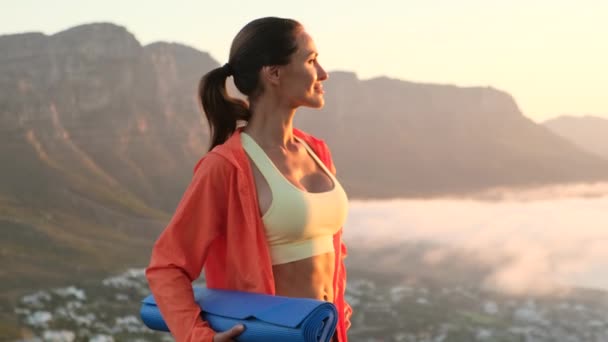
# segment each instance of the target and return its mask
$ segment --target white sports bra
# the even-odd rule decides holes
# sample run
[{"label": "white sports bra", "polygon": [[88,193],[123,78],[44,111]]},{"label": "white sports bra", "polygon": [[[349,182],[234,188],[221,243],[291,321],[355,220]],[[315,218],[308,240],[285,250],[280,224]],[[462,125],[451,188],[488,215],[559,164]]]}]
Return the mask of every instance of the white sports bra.
[{"label": "white sports bra", "polygon": [[333,188],[327,192],[317,193],[311,193],[298,188],[285,178],[258,144],[246,133],[242,132],[241,136],[243,148],[255,164],[269,185],[272,196],[272,202],[268,210],[264,213],[262,218],[270,248],[273,265],[287,263],[334,251],[333,236],[343,225],[346,219],[348,207],[348,201],[345,191],[337,180],[305,142],[296,137],[299,142],[303,144],[313,159],[328,176],[333,184]]}]

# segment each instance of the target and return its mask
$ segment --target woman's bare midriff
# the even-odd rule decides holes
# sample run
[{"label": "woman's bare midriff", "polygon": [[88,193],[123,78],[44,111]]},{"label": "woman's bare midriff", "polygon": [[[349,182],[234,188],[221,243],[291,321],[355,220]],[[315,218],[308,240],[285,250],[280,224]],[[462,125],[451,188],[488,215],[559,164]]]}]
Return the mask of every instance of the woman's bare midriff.
[{"label": "woman's bare midriff", "polygon": [[273,266],[276,294],[282,296],[304,298],[311,298],[331,302],[334,300],[333,286],[333,277],[335,264],[334,253],[323,254],[292,262]]},{"label": "woman's bare midriff", "polygon": [[[335,264],[335,254],[331,252],[283,264],[273,265],[273,271],[276,295],[295,298],[311,298],[334,303],[333,281]],[[295,186],[304,191],[316,193],[330,191],[334,186],[331,179],[321,169],[308,154],[304,147],[298,143],[298,151],[291,156],[287,156],[282,153],[275,154],[265,149],[266,153],[285,178]],[[249,158],[251,164],[258,197],[260,216],[267,212],[272,202],[272,194],[266,180],[253,161]],[[331,341],[338,342],[335,334]],[[303,179],[308,180],[307,184],[302,183]]]}]

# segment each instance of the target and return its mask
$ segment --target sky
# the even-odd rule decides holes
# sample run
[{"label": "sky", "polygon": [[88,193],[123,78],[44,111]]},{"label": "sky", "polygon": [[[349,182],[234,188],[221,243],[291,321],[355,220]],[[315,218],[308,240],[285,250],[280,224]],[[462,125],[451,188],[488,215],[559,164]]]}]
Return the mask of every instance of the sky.
[{"label": "sky", "polygon": [[406,241],[412,242],[423,241],[439,243],[439,247],[422,257],[430,266],[450,255],[449,251],[454,247],[476,252],[484,260],[508,260],[501,264],[483,280],[483,284],[497,290],[512,294],[546,294],[571,285],[608,290],[608,250],[605,245],[608,240],[608,217],[605,210],[608,206],[608,183],[590,185],[556,186],[536,189],[526,192],[507,192],[501,201],[451,198],[424,200],[351,201],[344,233],[345,242],[352,247],[362,243],[369,247],[380,247]]},{"label": "sky", "polygon": [[110,22],[126,27],[144,45],[157,41],[179,42],[209,53],[220,63],[226,62],[231,41],[243,25],[256,18],[266,16],[290,17],[299,20],[314,38],[320,54],[319,61],[329,72],[338,70],[355,72],[361,80],[382,76],[423,83],[450,84],[464,87],[475,86],[491,86],[512,94],[524,115],[537,122],[562,115],[594,115],[608,118],[608,42],[608,0],[513,0],[505,1],[461,0],[398,0],[390,1],[314,0],[297,2],[280,0],[239,1],[233,0],[211,1],[175,0],[171,1],[57,0],[41,6],[39,1],[21,0],[2,7],[0,14],[0,34],[6,34],[36,31],[50,35],[77,25],[94,22]]}]

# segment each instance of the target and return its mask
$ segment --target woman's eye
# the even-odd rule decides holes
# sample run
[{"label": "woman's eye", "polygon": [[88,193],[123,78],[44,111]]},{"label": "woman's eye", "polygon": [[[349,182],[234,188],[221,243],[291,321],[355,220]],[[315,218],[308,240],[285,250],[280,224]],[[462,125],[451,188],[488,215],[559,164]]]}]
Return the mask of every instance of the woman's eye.
[{"label": "woman's eye", "polygon": [[311,64],[315,62],[316,60],[317,59],[313,59],[308,62],[311,63]]}]

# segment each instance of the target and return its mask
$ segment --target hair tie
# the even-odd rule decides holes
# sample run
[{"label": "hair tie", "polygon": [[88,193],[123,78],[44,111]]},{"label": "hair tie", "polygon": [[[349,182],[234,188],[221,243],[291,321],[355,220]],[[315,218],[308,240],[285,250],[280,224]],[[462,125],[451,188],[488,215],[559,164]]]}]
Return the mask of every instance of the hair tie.
[{"label": "hair tie", "polygon": [[222,70],[224,71],[226,75],[230,76],[234,74],[234,70],[230,64],[228,63],[227,63],[223,65]]}]

